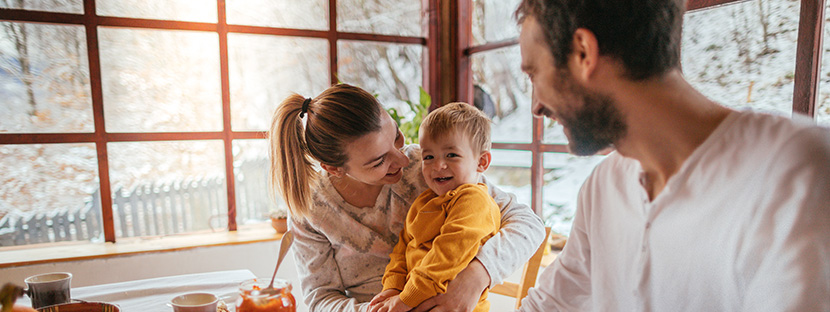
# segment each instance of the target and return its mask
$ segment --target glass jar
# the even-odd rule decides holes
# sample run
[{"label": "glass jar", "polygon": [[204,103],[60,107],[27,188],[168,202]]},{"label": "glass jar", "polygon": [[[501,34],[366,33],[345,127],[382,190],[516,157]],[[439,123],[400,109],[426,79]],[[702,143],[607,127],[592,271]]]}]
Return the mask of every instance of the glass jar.
[{"label": "glass jar", "polygon": [[296,312],[296,302],[294,297],[291,293],[292,286],[288,281],[281,279],[275,279],[273,285],[276,291],[265,293],[261,291],[267,288],[271,279],[252,279],[240,282],[239,292],[239,296],[236,302],[236,312]]}]

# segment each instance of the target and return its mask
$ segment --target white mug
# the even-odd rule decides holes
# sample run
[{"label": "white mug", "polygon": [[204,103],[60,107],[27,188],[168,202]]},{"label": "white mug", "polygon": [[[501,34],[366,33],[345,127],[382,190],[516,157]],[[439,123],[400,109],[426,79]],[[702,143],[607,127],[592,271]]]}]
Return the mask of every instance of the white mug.
[{"label": "white mug", "polygon": [[215,312],[217,309],[218,301],[218,297],[209,293],[187,293],[173,298],[170,303],[172,305],[174,312]]},{"label": "white mug", "polygon": [[42,307],[71,302],[70,291],[72,274],[65,272],[58,272],[56,273],[48,273],[31,276],[25,279],[28,288],[25,293],[30,297],[33,308],[37,309]]}]

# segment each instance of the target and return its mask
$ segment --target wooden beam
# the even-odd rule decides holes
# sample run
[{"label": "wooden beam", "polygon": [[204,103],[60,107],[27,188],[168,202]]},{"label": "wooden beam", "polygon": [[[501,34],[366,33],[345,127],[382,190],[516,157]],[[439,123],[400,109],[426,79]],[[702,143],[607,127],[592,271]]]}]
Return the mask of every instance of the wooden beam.
[{"label": "wooden beam", "polygon": [[389,35],[372,34],[356,33],[352,33],[342,32],[337,36],[341,39],[349,40],[368,41],[383,42],[396,43],[415,44],[424,45],[428,44],[426,38],[420,37],[395,36]]},{"label": "wooden beam", "polygon": [[542,144],[544,133],[544,124],[543,117],[533,116],[532,123],[531,158],[531,186],[532,190],[531,195],[531,207],[538,216],[542,217],[543,209],[543,197],[544,179],[543,175],[544,171]]},{"label": "wooden beam", "polygon": [[329,31],[296,29],[284,28],[267,27],[243,25],[226,25],[228,33],[236,33],[257,34],[268,35],[285,36],[300,37],[323,38],[327,38],[329,34]]},{"label": "wooden beam", "polygon": [[137,142],[160,141],[198,140],[221,140],[225,137],[223,132],[162,132],[150,133],[141,132],[137,133],[107,133],[108,138],[107,142]]},{"label": "wooden beam", "polygon": [[222,138],[224,145],[224,152],[226,184],[227,199],[228,227],[229,231],[237,231],[236,212],[235,189],[235,176],[233,162],[233,139],[231,118],[229,76],[228,28],[226,20],[226,9],[225,0],[217,0],[218,20],[217,29],[219,37],[219,46],[221,89],[223,124]]},{"label": "wooden beam", "polygon": [[164,20],[119,17],[97,16],[98,24],[100,26],[120,27],[153,29],[176,30],[210,31],[215,33],[217,30],[217,24],[213,23],[176,21]]},{"label": "wooden beam", "polygon": [[820,78],[821,60],[823,52],[823,34],[825,7],[826,0],[802,0],[797,41],[796,61],[794,80],[793,113],[801,113],[813,117],[816,109],[818,93],[818,86]]},{"label": "wooden beam", "polygon": [[64,13],[47,12],[0,8],[0,20],[5,21],[41,22],[43,23],[64,24],[73,24],[80,25],[84,24],[84,15]]},{"label": "wooden beam", "polygon": [[[467,102],[473,104],[474,100],[474,90],[473,86],[474,82],[471,66],[471,57],[464,54],[464,50],[472,45],[473,41],[472,28],[473,5],[471,0],[457,1],[458,7],[454,21],[457,28],[457,43],[453,50],[454,55],[458,62],[456,66],[458,74],[457,89],[457,97],[455,101]],[[456,1],[450,1],[455,3]]]},{"label": "wooden beam", "polygon": [[697,10],[702,9],[733,3],[739,2],[750,1],[748,0],[688,0],[686,6],[687,12]]},{"label": "wooden beam", "polygon": [[470,47],[464,50],[463,56],[469,56],[473,54],[502,48],[505,47],[516,45],[518,44],[518,38],[510,38],[512,39],[500,40],[502,41],[491,42],[481,45]]},{"label": "wooden beam", "polygon": [[426,53],[422,54],[423,73],[422,84],[426,92],[430,95],[434,103],[442,99],[441,84],[442,79],[439,65],[440,61],[439,47],[441,46],[439,41],[441,32],[439,23],[440,19],[440,11],[438,1],[430,0],[422,0],[422,7],[426,15],[425,22],[422,26],[422,31],[426,36]]},{"label": "wooden beam", "polygon": [[96,134],[92,133],[37,133],[33,134],[27,133],[0,133],[0,145],[7,144],[37,144],[60,143],[96,143]]},{"label": "wooden beam", "polygon": [[103,101],[101,71],[97,29],[98,23],[95,7],[95,0],[84,0],[84,24],[86,32],[88,59],[89,67],[95,140],[98,164],[99,186],[102,214],[102,225],[106,242],[116,242],[113,219],[111,185],[109,175],[107,142],[109,142],[106,131]]},{"label": "wooden beam", "polygon": [[433,100],[430,107],[430,111],[446,103],[465,100],[459,98],[460,77],[456,72],[463,67],[459,52],[461,48],[459,38],[459,13],[459,7],[464,5],[454,1],[429,0],[428,12],[429,16],[429,33],[427,39],[427,45],[431,60],[428,66],[429,84],[429,91]]},{"label": "wooden beam", "polygon": [[338,51],[337,42],[338,38],[337,29],[337,0],[329,0],[329,27],[327,39],[329,40],[330,72],[330,81],[331,85],[337,84],[339,80],[337,76],[338,70]]}]

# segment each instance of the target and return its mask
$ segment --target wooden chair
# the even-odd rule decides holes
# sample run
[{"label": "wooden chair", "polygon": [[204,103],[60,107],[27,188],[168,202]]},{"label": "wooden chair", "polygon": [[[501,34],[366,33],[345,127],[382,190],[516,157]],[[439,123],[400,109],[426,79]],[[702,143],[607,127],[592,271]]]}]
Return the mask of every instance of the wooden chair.
[{"label": "wooden chair", "polygon": [[498,294],[516,298],[516,303],[515,308],[519,309],[521,305],[521,300],[527,295],[528,289],[534,286],[536,281],[546,244],[547,244],[551,229],[550,227],[546,227],[546,234],[542,244],[524,266],[524,269],[519,283],[506,282],[506,281],[501,284],[497,285],[490,289],[490,293]]}]

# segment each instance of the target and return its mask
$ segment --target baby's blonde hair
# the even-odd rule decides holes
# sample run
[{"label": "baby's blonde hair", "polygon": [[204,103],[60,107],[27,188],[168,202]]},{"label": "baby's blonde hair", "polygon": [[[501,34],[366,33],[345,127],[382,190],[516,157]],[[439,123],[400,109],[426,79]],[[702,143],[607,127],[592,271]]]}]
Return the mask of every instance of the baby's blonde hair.
[{"label": "baby's blonde hair", "polygon": [[491,146],[490,135],[490,119],[479,110],[473,106],[469,104],[461,102],[453,102],[442,106],[428,114],[421,123],[419,133],[422,138],[427,137],[435,139],[454,131],[458,131],[470,139],[471,146],[476,153],[482,153],[490,150]]}]

